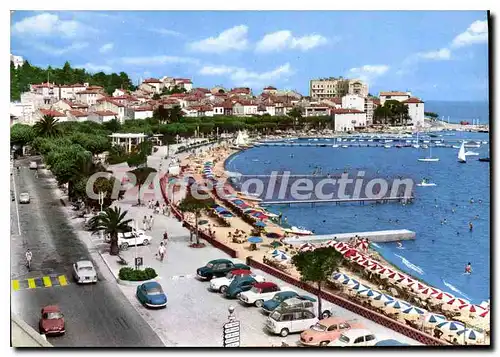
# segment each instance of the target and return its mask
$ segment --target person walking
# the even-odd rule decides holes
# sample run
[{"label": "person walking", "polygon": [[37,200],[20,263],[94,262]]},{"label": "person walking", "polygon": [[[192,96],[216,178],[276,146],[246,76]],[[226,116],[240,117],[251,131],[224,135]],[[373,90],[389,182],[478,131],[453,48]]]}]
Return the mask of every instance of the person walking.
[{"label": "person walking", "polygon": [[166,250],[165,246],[163,242],[161,242],[158,250],[158,254],[157,254],[159,257],[161,262],[163,262],[164,257],[166,252]]},{"label": "person walking", "polygon": [[143,220],[142,224],[143,222],[143,230],[145,231],[149,229],[148,224],[149,223],[147,217],[148,216],[144,216]]},{"label": "person walking", "polygon": [[151,231],[153,227],[154,219],[153,215],[150,215],[149,222],[149,230]]}]

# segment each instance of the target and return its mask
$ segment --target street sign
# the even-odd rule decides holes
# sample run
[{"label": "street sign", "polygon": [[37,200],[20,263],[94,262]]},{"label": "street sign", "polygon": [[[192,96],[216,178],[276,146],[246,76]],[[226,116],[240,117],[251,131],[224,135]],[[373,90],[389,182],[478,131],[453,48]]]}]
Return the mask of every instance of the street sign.
[{"label": "street sign", "polygon": [[136,257],[135,260],[135,264],[136,268],[137,268],[143,265],[143,258],[141,257]]},{"label": "street sign", "polygon": [[240,322],[238,321],[232,321],[223,325],[223,346],[226,347],[239,347],[240,343]]}]

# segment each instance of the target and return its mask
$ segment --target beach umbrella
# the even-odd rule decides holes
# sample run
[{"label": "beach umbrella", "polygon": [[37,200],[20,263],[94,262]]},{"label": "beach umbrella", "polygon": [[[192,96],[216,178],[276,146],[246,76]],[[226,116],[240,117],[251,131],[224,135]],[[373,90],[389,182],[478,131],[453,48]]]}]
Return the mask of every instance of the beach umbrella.
[{"label": "beach umbrella", "polygon": [[429,298],[432,294],[436,294],[440,292],[439,290],[429,287],[425,288],[425,289],[418,291],[417,295],[421,298],[425,300],[425,299]]},{"label": "beach umbrella", "polygon": [[266,226],[266,224],[261,221],[257,222],[256,222],[255,226],[259,227],[263,227],[262,228]]},{"label": "beach umbrella", "polygon": [[372,262],[370,267],[369,268],[370,271],[375,272],[379,270],[381,266],[380,265],[378,262]]},{"label": "beach umbrella", "polygon": [[345,258],[355,257],[357,255],[357,251],[354,249],[349,249],[345,251],[341,254],[343,254]]},{"label": "beach umbrella", "polygon": [[276,249],[278,247],[283,245],[284,244],[280,242],[275,240],[276,241],[271,242],[271,246]]},{"label": "beach umbrella", "polygon": [[422,283],[415,281],[408,286],[412,291],[417,292],[418,292],[427,288],[428,288],[427,286],[422,284]]},{"label": "beach umbrella", "polygon": [[410,306],[410,307],[404,310],[402,310],[402,313],[405,319],[411,320],[415,320],[420,319],[418,318],[426,313],[426,311],[425,310],[418,308],[414,306]]},{"label": "beach umbrella", "polygon": [[369,244],[367,241],[362,240],[358,242],[355,246],[357,248],[361,250],[366,251],[368,250]]},{"label": "beach umbrella", "polygon": [[457,298],[456,298],[449,300],[449,301],[442,305],[442,309],[445,310],[458,311],[460,307],[465,305],[469,304],[469,302],[463,299]]},{"label": "beach umbrella", "polygon": [[408,287],[415,282],[414,280],[407,277],[404,277],[404,278],[397,281],[396,284],[398,286],[407,288]]},{"label": "beach umbrella", "polygon": [[405,276],[402,274],[398,272],[394,272],[390,274],[389,273],[388,277],[390,281],[396,282],[404,278]]},{"label": "beach umbrella", "polygon": [[326,242],[325,245],[327,247],[334,247],[337,242],[334,240],[330,240]]},{"label": "beach umbrella", "polygon": [[485,338],[484,334],[475,330],[467,328],[463,329],[465,330],[458,330],[457,335],[461,338],[457,339],[461,342],[466,342],[469,344],[473,343],[471,344],[483,343]]},{"label": "beach umbrella", "polygon": [[452,334],[465,329],[465,325],[463,323],[455,321],[447,321],[439,323],[435,326],[444,333]]},{"label": "beach umbrella", "polygon": [[356,280],[348,277],[347,279],[342,282],[342,285],[349,286],[356,286],[354,285],[359,284],[359,281]]},{"label": "beach umbrella", "polygon": [[434,326],[438,324],[446,321],[446,317],[445,316],[432,313],[430,313],[426,315],[423,322],[425,326]]},{"label": "beach umbrella", "polygon": [[382,277],[387,277],[394,272],[390,269],[384,266],[382,266],[380,270],[376,271],[378,272],[376,273]]},{"label": "beach umbrella", "polygon": [[383,309],[391,313],[398,313],[412,306],[400,300],[393,300],[385,303]]},{"label": "beach umbrella", "polygon": [[479,317],[486,320],[486,319],[490,319],[490,309],[488,309],[483,312],[479,314]]},{"label": "beach umbrella", "polygon": [[200,225],[204,225],[208,223],[208,221],[206,220],[199,220],[198,223]]},{"label": "beach umbrella", "polygon": [[247,241],[254,244],[261,243],[263,242],[263,239],[260,237],[252,236],[247,239]]},{"label": "beach umbrella", "polygon": [[349,279],[350,279],[349,276],[346,275],[342,273],[333,273],[331,277],[331,279],[332,281],[342,283],[344,280]]},{"label": "beach umbrella", "polygon": [[343,242],[338,242],[334,245],[334,249],[335,248],[338,250],[342,249],[344,246],[348,246]]},{"label": "beach umbrella", "polygon": [[437,303],[442,304],[443,304],[454,298],[454,296],[448,293],[444,292],[438,292],[437,294],[433,294],[430,296],[431,300]]},{"label": "beach umbrella", "polygon": [[358,282],[357,284],[351,285],[347,284],[347,288],[350,290],[357,291],[361,291],[369,289],[369,287],[365,286]]},{"label": "beach umbrella", "polygon": [[459,309],[461,316],[465,316],[475,317],[487,310],[478,305],[470,304],[467,304],[460,306]]},{"label": "beach umbrella", "polygon": [[381,294],[380,292],[370,289],[366,289],[364,290],[358,290],[357,294],[361,297],[372,298],[376,297]]},{"label": "beach umbrella", "polygon": [[385,303],[388,302],[396,300],[391,296],[386,294],[382,294],[375,297],[371,298],[371,301],[372,305],[377,306],[385,306]]}]

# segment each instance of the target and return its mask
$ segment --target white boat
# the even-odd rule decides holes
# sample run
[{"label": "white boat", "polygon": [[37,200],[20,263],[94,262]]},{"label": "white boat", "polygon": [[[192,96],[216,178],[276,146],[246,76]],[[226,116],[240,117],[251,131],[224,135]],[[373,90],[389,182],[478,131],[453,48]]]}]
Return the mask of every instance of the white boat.
[{"label": "white boat", "polygon": [[465,156],[479,156],[479,153],[471,151],[467,151],[466,153],[465,151]]},{"label": "white boat", "polygon": [[465,146],[465,142],[462,142],[462,144],[459,150],[458,155],[458,161],[461,163],[466,163]]},{"label": "white boat", "polygon": [[337,140],[335,138],[334,141],[334,145],[333,143],[332,148],[337,148],[340,146],[337,144]]},{"label": "white boat", "polygon": [[391,145],[384,145],[384,148],[391,148]]},{"label": "white boat", "polygon": [[394,141],[393,140],[385,140],[385,143],[389,143]]},{"label": "white boat", "polygon": [[429,187],[436,186],[436,184],[434,183],[427,182],[424,178],[421,183],[417,184],[417,186],[422,187]]},{"label": "white boat", "polygon": [[427,144],[431,142],[428,140],[424,140],[423,143],[427,143]]},{"label": "white boat", "polygon": [[430,147],[428,145],[424,144],[422,146],[423,149],[427,149]]},{"label": "white boat", "polygon": [[456,145],[453,145],[452,148],[456,149],[460,149],[460,146]]},{"label": "white boat", "polygon": [[346,145],[343,145],[340,147],[344,148],[348,148],[350,146]]},{"label": "white boat", "polygon": [[369,139],[366,141],[370,142],[373,142],[373,139]]},{"label": "white boat", "polygon": [[466,144],[463,146],[466,148],[479,148],[480,146],[480,144],[475,142],[470,142]]},{"label": "white boat", "polygon": [[292,226],[290,229],[284,229],[285,232],[290,234],[301,235],[312,235],[313,233],[313,232],[308,230],[301,227]]},{"label": "white boat", "polygon": [[488,144],[488,142],[486,141],[482,141],[482,144]]},{"label": "white boat", "polygon": [[364,142],[364,139],[360,139],[357,141],[361,142]]}]

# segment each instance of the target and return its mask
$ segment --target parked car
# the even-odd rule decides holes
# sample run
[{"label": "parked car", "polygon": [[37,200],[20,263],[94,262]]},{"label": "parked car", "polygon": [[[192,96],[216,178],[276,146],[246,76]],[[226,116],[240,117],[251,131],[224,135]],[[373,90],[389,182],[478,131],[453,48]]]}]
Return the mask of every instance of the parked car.
[{"label": "parked car", "polygon": [[409,344],[405,343],[392,339],[388,339],[386,340],[379,341],[374,345],[377,346],[381,346],[385,347],[390,346],[410,346]]},{"label": "parked car", "polygon": [[29,165],[29,168],[33,170],[39,169],[38,168],[38,166],[36,162],[35,161],[31,161]]},{"label": "parked car", "polygon": [[218,278],[213,278],[210,282],[210,290],[217,291],[224,294],[228,287],[231,283],[236,277],[247,276],[251,276],[260,283],[266,280],[263,277],[255,275],[249,270],[240,269],[236,269],[226,274],[226,276]]},{"label": "parked car", "polygon": [[262,307],[265,301],[271,299],[278,293],[284,291],[294,291],[289,287],[280,287],[276,284],[272,282],[259,282],[253,286],[249,291],[243,292],[239,295],[239,300],[247,305],[254,305],[257,307]]},{"label": "parked car", "polygon": [[77,261],[73,266],[73,277],[77,283],[97,283],[97,274],[92,262],[88,260]]},{"label": "parked car", "polygon": [[166,307],[167,301],[167,297],[164,292],[160,284],[156,282],[147,282],[138,286],[136,292],[136,296],[141,303],[147,307],[153,307],[157,308],[162,307]]},{"label": "parked car", "polygon": [[29,193],[24,192],[19,195],[19,203],[24,204],[26,204],[30,203],[30,197]]},{"label": "parked car", "polygon": [[53,305],[49,305],[41,309],[41,317],[39,321],[39,330],[40,334],[51,335],[57,335],[65,333],[65,324],[64,317],[58,306]]},{"label": "parked car", "polygon": [[287,310],[281,309],[277,309],[268,316],[265,326],[270,333],[282,335],[280,336],[285,337],[290,333],[301,332],[309,328],[317,323],[318,319],[312,311],[304,309],[291,309]]},{"label": "parked car", "polygon": [[378,341],[375,335],[370,331],[366,329],[351,329],[340,334],[339,338],[329,344],[329,346],[338,347],[357,347],[374,346]]},{"label": "parked car", "polygon": [[238,269],[251,270],[250,267],[244,264],[236,263],[236,264],[231,261],[227,259],[219,259],[213,260],[208,262],[205,266],[197,269],[197,278],[204,280],[210,280],[215,277],[222,277],[226,275],[230,271]]},{"label": "parked car", "polygon": [[262,306],[263,312],[270,313],[280,306],[283,302],[289,299],[293,298],[297,298],[303,300],[312,302],[316,302],[316,299],[312,298],[308,296],[303,296],[294,291],[282,291],[275,294],[273,298],[264,302]]},{"label": "parked car", "polygon": [[301,333],[300,338],[300,343],[307,346],[327,346],[330,342],[339,338],[340,334],[353,328],[364,328],[363,325],[355,320],[347,321],[343,318],[339,317],[332,317],[321,320],[309,329]]},{"label": "parked car", "polygon": [[[307,299],[295,297],[286,300],[279,305],[278,309],[282,310],[297,309],[306,309],[314,313],[317,311],[315,304],[316,299],[309,298]],[[331,312],[327,309],[321,312],[320,318],[323,319],[331,317]]]},{"label": "parked car", "polygon": [[225,293],[225,297],[228,298],[238,298],[239,296],[242,292],[250,290],[254,285],[258,283],[256,279],[251,276],[246,275],[248,276],[244,276],[236,278],[232,281]]},{"label": "parked car", "polygon": [[142,233],[142,235],[140,231],[135,232],[129,231],[131,232],[119,233],[118,236],[118,244],[121,249],[126,249],[130,246],[144,245],[148,245],[151,241],[152,237]]},{"label": "parked car", "polygon": [[10,193],[11,197],[11,201],[15,201],[15,195],[13,191],[11,189]]}]

